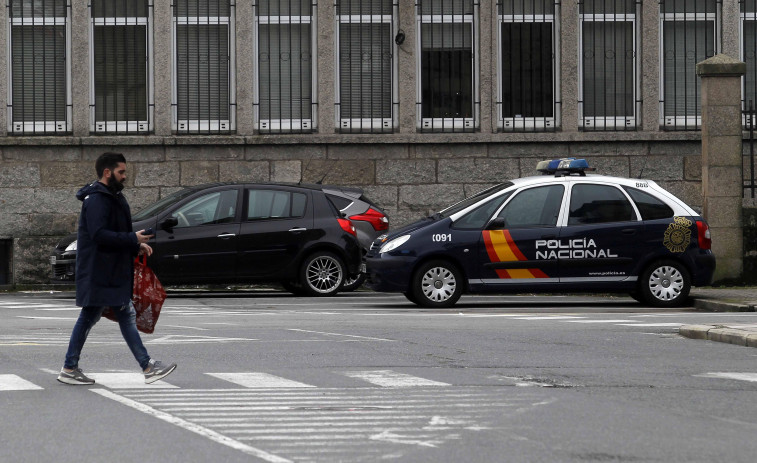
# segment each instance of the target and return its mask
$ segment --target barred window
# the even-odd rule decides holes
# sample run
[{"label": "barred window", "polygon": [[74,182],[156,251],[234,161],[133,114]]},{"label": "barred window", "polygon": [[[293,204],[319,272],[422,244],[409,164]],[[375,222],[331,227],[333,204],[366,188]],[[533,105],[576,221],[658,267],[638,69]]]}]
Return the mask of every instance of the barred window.
[{"label": "barred window", "polygon": [[507,131],[550,131],[559,126],[560,116],[559,55],[559,24],[560,0],[498,0],[498,91],[498,128]]},{"label": "barred window", "polygon": [[580,81],[579,110],[581,127],[585,130],[634,130],[638,127],[641,104],[638,97],[640,93],[637,73],[638,65],[637,42],[640,32],[638,28],[641,4],[633,0],[581,0],[579,4],[581,56],[579,64]]},{"label": "barred window", "polygon": [[90,4],[90,34],[91,50],[90,69],[91,74],[90,131],[95,132],[122,133],[147,132],[152,130],[153,111],[152,70],[152,21],[153,9],[152,0],[93,0]]},{"label": "barred window", "polygon": [[336,0],[338,57],[337,75],[338,89],[336,104],[336,112],[337,124],[341,131],[368,132],[392,132],[397,126],[397,83],[396,76],[397,68],[396,47],[394,39],[395,22],[398,16],[398,0]]},{"label": "barred window", "polygon": [[235,5],[229,0],[172,0],[173,20],[173,130],[179,133],[207,133],[230,132],[236,129],[235,118]]},{"label": "barred window", "polygon": [[[752,102],[752,108],[757,107],[757,0],[740,0],[741,17],[742,41],[741,47],[742,59],[746,64],[747,70],[743,80],[743,109],[749,109],[749,103]],[[752,121],[750,126],[754,126],[754,121]]]},{"label": "barred window", "polygon": [[8,83],[8,131],[12,134],[63,134],[71,132],[72,109],[70,71],[71,67],[70,57],[71,43],[70,31],[71,11],[69,0],[9,0],[8,5],[9,76]]},{"label": "barred window", "polygon": [[256,19],[255,26],[255,60],[257,67],[255,86],[254,118],[257,130],[262,133],[299,133],[312,132],[316,127],[317,116],[316,67],[314,61],[317,28],[315,10],[317,6],[316,0],[255,0],[253,4]]},{"label": "barred window", "polygon": [[417,0],[416,6],[418,28],[420,35],[418,42],[418,112],[418,124],[421,132],[429,131],[455,132],[476,130],[479,126],[479,115],[480,105],[478,85],[479,63],[477,52],[478,48],[478,28],[479,0]]},{"label": "barred window", "polygon": [[722,0],[660,0],[661,29],[662,33],[661,94],[660,104],[661,126],[670,130],[698,130],[701,125],[701,97],[700,82],[695,69],[696,64],[720,52],[719,34]]}]

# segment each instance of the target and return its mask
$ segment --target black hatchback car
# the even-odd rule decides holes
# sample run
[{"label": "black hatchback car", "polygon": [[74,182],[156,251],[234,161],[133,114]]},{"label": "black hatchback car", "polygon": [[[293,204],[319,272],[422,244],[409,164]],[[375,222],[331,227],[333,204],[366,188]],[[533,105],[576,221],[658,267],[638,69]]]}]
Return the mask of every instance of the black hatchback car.
[{"label": "black hatchback car", "polygon": [[[261,282],[279,282],[293,292],[318,296],[333,295],[340,290],[345,280],[359,274],[362,255],[354,225],[341,214],[319,185],[217,183],[183,189],[150,205],[132,217],[134,230],[153,228],[155,236],[149,243],[155,251],[147,262],[164,285],[223,284],[243,284]],[[73,234],[61,240],[51,257],[53,282],[74,281],[77,236]]]}]

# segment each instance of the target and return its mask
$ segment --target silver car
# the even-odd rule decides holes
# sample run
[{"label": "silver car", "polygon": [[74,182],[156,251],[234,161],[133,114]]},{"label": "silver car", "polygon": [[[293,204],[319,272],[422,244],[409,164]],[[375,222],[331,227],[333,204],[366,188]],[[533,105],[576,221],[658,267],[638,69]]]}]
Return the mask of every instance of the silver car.
[{"label": "silver car", "polygon": [[[367,253],[373,241],[380,235],[387,232],[389,225],[389,219],[383,210],[364,195],[364,191],[360,188],[324,185],[323,190],[327,197],[342,214],[346,218],[350,219],[355,227],[358,240],[363,250],[363,254]],[[341,291],[352,291],[361,286],[365,280],[366,276],[364,272],[355,277],[346,279]]]}]

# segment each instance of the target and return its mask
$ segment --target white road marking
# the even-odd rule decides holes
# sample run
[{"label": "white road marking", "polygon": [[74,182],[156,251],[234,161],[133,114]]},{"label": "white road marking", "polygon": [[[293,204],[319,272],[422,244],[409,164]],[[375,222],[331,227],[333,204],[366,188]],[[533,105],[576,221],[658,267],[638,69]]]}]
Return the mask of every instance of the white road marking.
[{"label": "white road marking", "polygon": [[373,371],[363,371],[341,372],[346,376],[358,379],[383,387],[407,387],[430,386],[450,386],[450,384],[426,379],[406,374],[396,372],[389,370],[377,370]]},{"label": "white road marking", "polygon": [[221,444],[272,463],[291,463],[290,460],[272,454],[248,445],[223,435],[204,427],[172,415],[168,413],[157,410],[149,406],[124,397],[103,389],[92,389],[92,391],[102,396],[113,400],[141,412],[200,435]]},{"label": "white road marking", "polygon": [[251,372],[249,373],[206,373],[206,374],[223,380],[228,381],[246,388],[311,388],[316,386],[310,385],[264,373]]},{"label": "white road marking", "polygon": [[744,381],[757,382],[757,373],[752,373],[726,372],[713,372],[700,375],[696,375],[694,376],[707,378],[730,379]]},{"label": "white road marking", "polygon": [[301,332],[317,334],[332,336],[347,337],[351,338],[371,340],[380,341],[387,341],[394,342],[394,340],[381,338],[370,337],[354,335],[349,335],[345,334],[324,332],[308,330],[298,329],[289,329],[289,331]]},{"label": "white road marking", "polygon": [[43,388],[23,379],[17,375],[11,374],[0,374],[0,391],[13,391],[36,390],[43,390]]},{"label": "white road marking", "polygon": [[574,316],[528,316],[526,317],[517,317],[514,319],[523,320],[559,320],[578,319],[582,319],[586,317]]},{"label": "white road marking", "polygon": [[144,374],[138,373],[84,373],[88,376],[95,380],[96,383],[112,389],[172,389],[177,387],[163,380],[150,384],[145,384]]},{"label": "white road marking", "polygon": [[208,331],[208,329],[206,328],[188,326],[174,325],[162,325],[162,327],[180,328],[183,329],[189,329],[201,331]]},{"label": "white road marking", "polygon": [[74,321],[78,319],[76,318],[64,317],[56,317],[36,316],[17,316],[17,318],[27,319],[40,320],[72,320]]},{"label": "white road marking", "polygon": [[168,335],[147,341],[145,341],[145,344],[166,344],[171,345],[175,344],[196,343],[218,343],[241,342],[257,341],[257,339],[249,338],[229,338],[221,337],[199,336],[173,335]]},{"label": "white road marking", "polygon": [[634,320],[620,319],[613,320],[566,320],[565,323],[573,323],[594,324],[598,324],[621,323],[634,323]]},{"label": "white road marking", "polygon": [[618,326],[625,326],[646,327],[679,327],[683,325],[682,323],[619,323]]}]

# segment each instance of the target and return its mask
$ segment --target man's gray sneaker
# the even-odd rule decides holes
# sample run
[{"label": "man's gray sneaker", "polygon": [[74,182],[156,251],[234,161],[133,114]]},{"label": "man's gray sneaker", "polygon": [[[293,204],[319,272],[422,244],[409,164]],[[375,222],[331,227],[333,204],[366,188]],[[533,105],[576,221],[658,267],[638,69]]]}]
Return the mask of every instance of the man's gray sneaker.
[{"label": "man's gray sneaker", "polygon": [[67,372],[63,368],[57,378],[58,381],[66,384],[75,385],[90,385],[95,383],[96,381],[84,375],[81,369],[77,367],[71,372]]},{"label": "man's gray sneaker", "polygon": [[151,359],[149,362],[149,370],[144,373],[145,377],[145,383],[149,384],[159,380],[170,374],[178,366],[175,364],[165,365],[160,361],[156,361]]}]

